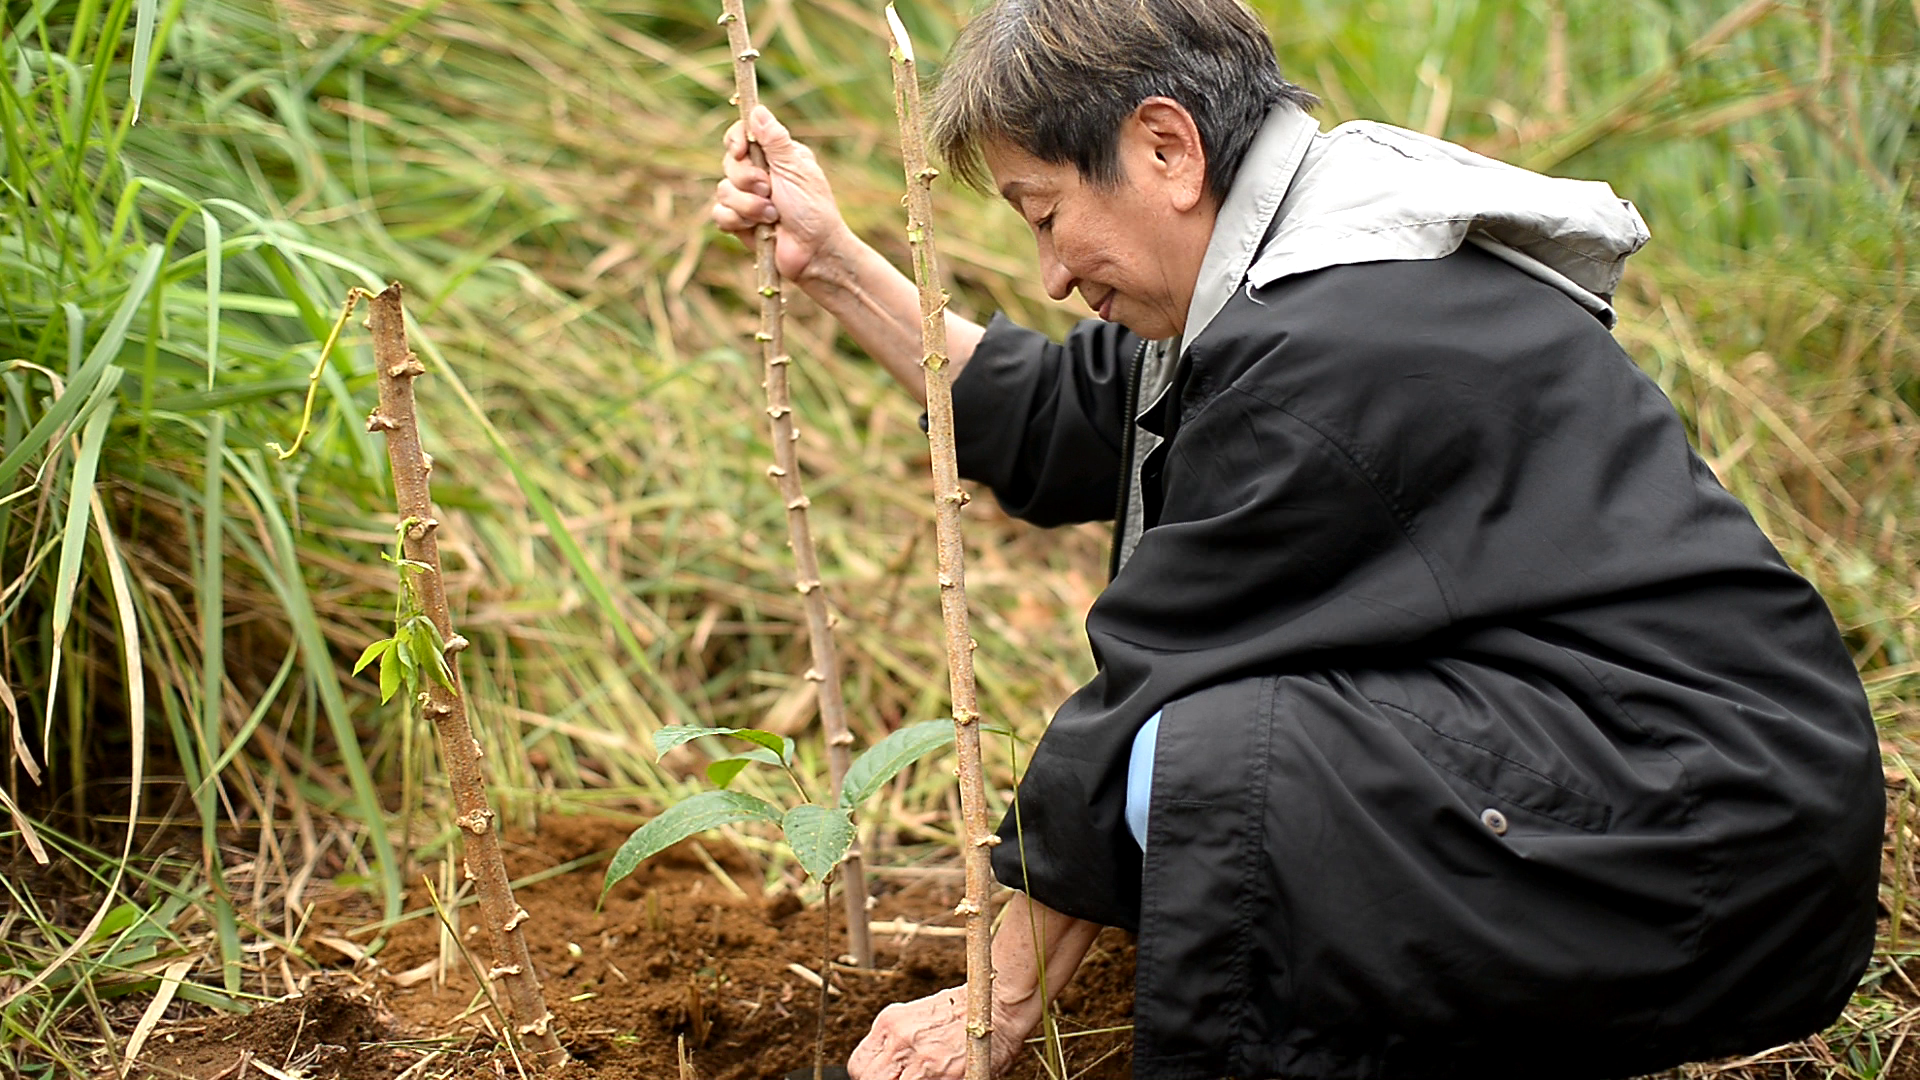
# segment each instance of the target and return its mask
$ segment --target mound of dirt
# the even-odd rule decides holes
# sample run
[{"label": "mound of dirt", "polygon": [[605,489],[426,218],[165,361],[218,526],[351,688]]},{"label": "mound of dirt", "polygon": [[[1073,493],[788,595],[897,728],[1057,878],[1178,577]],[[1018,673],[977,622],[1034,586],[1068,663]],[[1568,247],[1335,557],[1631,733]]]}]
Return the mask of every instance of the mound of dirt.
[{"label": "mound of dirt", "polygon": [[[524,928],[551,1007],[577,1064],[566,1075],[603,1080],[662,1080],[680,1075],[676,1047],[683,1041],[701,1080],[764,1080],[813,1063],[824,928],[818,906],[804,910],[788,895],[761,900],[755,874],[712,843],[708,849],[747,896],[741,899],[688,845],[656,856],[596,909],[603,863],[558,876],[516,891],[531,916]],[[422,1077],[515,1077],[487,1030],[489,1009],[477,1004],[472,973],[430,916],[397,926],[375,981],[399,1028],[420,1037],[461,1037],[471,1048],[444,1054]],[[825,1042],[828,1062],[843,1062],[882,1008],[964,982],[963,940],[959,937],[925,932],[877,934],[875,970],[835,969]],[[1082,1080],[1116,1080],[1128,1076],[1133,950],[1124,935],[1110,931],[1100,939],[1079,977],[1060,1002],[1062,1031],[1118,1030],[1066,1039],[1069,1069]],[[510,871],[517,878],[618,846],[626,832],[604,821],[549,817],[534,835],[509,835]],[[951,925],[961,883],[955,875],[934,873],[906,883],[884,878],[873,916],[896,924]],[[491,955],[470,911],[461,935],[483,969]],[[1019,1080],[1043,1080],[1037,1054],[1016,1067]],[[845,948],[836,928],[835,954]]]},{"label": "mound of dirt", "polygon": [[197,1033],[173,1033],[172,1042],[149,1043],[137,1075],[157,1080],[188,1077],[198,1080],[269,1080],[275,1072],[300,1077],[326,1077],[338,1080],[393,1080],[421,1057],[394,1050],[389,1044],[400,1036],[391,1019],[366,1002],[329,987],[300,997],[266,1005],[246,1015],[215,1019]]}]

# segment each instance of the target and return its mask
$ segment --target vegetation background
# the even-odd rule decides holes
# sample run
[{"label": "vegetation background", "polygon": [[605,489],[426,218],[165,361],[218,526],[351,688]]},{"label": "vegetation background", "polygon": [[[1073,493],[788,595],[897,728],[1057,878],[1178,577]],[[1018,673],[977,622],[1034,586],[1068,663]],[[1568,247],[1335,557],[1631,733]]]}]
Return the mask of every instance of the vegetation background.
[{"label": "vegetation background", "polygon": [[[302,902],[321,888],[363,891],[374,910],[398,913],[403,867],[434,862],[451,841],[427,730],[347,668],[391,624],[393,511],[381,449],[361,427],[372,398],[371,356],[357,323],[319,372],[311,434],[289,458],[322,339],[348,286],[404,281],[431,378],[420,383],[458,628],[475,643],[463,666],[500,802],[513,820],[558,811],[633,815],[682,789],[645,748],[659,723],[804,727],[811,716],[800,605],[792,590],[752,347],[751,260],[706,222],[730,77],[716,6],[668,0],[9,0],[0,41],[0,724],[0,1074],[39,1077],[106,1067],[164,968],[187,1001],[230,1010],[282,992],[286,960],[303,968]],[[1884,729],[1894,809],[1885,892],[1889,932],[1855,1006],[1825,1038],[1741,1069],[1885,1076],[1920,1012],[1899,963],[1915,951],[1912,772],[1904,746],[1920,725],[1920,327],[1913,301],[1920,0],[1258,0],[1288,74],[1324,96],[1323,123],[1365,116],[1416,128],[1546,172],[1604,179],[1639,206],[1655,235],[1624,286],[1619,338],[1676,401],[1709,463],[1833,606]],[[918,411],[799,298],[789,314],[807,478],[859,736],[941,714],[946,696]],[[1051,709],[1091,673],[1079,622],[1103,582],[1105,537],[1097,527],[1042,535],[976,501],[968,513],[982,708],[1017,734],[989,753],[998,800]],[[899,171],[879,6],[846,0],[772,0],[753,12],[765,98],[821,152],[854,227],[885,250],[902,255]],[[1038,289],[1018,217],[968,192],[942,191],[938,211],[957,307],[1063,330],[1078,314]],[[935,858],[954,827],[942,769],[928,768],[889,795],[875,860]],[[947,0],[904,11],[926,57],[942,56],[965,10]]]}]

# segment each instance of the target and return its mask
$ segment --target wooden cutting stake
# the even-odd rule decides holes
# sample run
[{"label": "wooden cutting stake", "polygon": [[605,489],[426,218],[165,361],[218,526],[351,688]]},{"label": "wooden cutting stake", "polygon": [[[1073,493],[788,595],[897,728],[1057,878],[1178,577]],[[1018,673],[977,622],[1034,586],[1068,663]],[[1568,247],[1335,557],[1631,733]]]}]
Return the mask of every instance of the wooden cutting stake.
[{"label": "wooden cutting stake", "polygon": [[420,605],[439,632],[452,673],[451,687],[430,676],[425,678],[425,712],[438,734],[464,847],[466,876],[474,881],[484,923],[492,938],[494,963],[486,978],[500,983],[521,1043],[542,1066],[560,1065],[569,1056],[557,1039],[522,929],[530,914],[515,902],[494,826],[494,813],[487,801],[481,749],[470,725],[455,658],[469,643],[453,633],[442,575],[429,483],[432,461],[421,449],[412,382],[426,370],[407,344],[400,286],[396,283],[371,298],[368,326],[373,335],[379,402],[367,422],[367,430],[384,432],[403,530],[404,557],[429,569],[410,569]]},{"label": "wooden cutting stake", "polygon": [[939,584],[946,637],[964,831],[965,897],[956,910],[967,919],[967,1080],[989,1080],[992,1001],[991,919],[986,903],[991,882],[990,850],[1000,839],[988,829],[972,651],[965,587],[961,508],[970,500],[958,478],[950,374],[946,353],[946,294],[942,291],[932,220],[931,183],[939,172],[928,164],[915,59],[907,33],[891,3],[885,9],[893,46],[890,52],[907,185],[907,231],[920,301],[924,369],[935,505]]},{"label": "wooden cutting stake", "polygon": [[[832,800],[838,800],[854,740],[849,730],[832,627],[807,514],[809,503],[801,484],[796,448],[800,435],[793,421],[788,372],[792,361],[784,346],[782,281],[775,260],[775,228],[761,223],[754,231],[761,323],[755,336],[762,346],[765,388],[775,462],[768,470],[786,506],[789,538],[796,565],[796,587],[804,601],[813,664],[804,677],[816,684],[819,715],[826,741]],[[726,28],[734,61],[735,97],[753,164],[766,169],[765,152],[751,134],[751,114],[758,103],[756,66],[757,50],[752,47],[742,0],[724,0],[720,21]],[[842,864],[849,951],[861,968],[872,968],[873,956],[866,903],[869,892],[857,840]]]}]

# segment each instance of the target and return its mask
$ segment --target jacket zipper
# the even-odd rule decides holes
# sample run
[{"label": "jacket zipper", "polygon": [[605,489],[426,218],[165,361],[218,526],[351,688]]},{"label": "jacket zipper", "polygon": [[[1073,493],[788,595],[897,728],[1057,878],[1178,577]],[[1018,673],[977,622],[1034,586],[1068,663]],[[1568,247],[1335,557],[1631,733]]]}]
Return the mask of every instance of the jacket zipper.
[{"label": "jacket zipper", "polygon": [[1143,340],[1136,351],[1131,370],[1123,419],[1122,445],[1120,458],[1122,466],[1117,496],[1114,528],[1110,556],[1109,581],[1116,577],[1121,565],[1122,553],[1126,537],[1127,517],[1134,478],[1134,457],[1136,442],[1136,418],[1145,358],[1149,343]]}]

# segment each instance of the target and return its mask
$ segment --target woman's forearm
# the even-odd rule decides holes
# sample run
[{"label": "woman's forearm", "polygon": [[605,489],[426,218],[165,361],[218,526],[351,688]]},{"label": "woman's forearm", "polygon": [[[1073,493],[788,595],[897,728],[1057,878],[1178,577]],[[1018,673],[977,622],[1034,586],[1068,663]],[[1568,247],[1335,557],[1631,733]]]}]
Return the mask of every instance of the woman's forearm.
[{"label": "woman's forearm", "polygon": [[[1044,906],[1023,893],[1016,893],[1007,907],[993,941],[995,1026],[1006,1025],[1017,1029],[1019,1038],[1025,1038],[1042,1017],[1045,1006],[1071,979],[1101,928],[1099,924],[1067,916]],[[1044,957],[1045,989],[1042,993],[1040,958]]]},{"label": "woman's forearm", "polygon": [[[866,243],[844,228],[835,240],[815,256],[797,282],[807,294],[836,318],[854,340],[924,405],[925,399],[918,290],[914,283]],[[947,348],[951,374],[957,376],[972,354],[984,332],[979,325],[949,312],[947,316]]]}]

